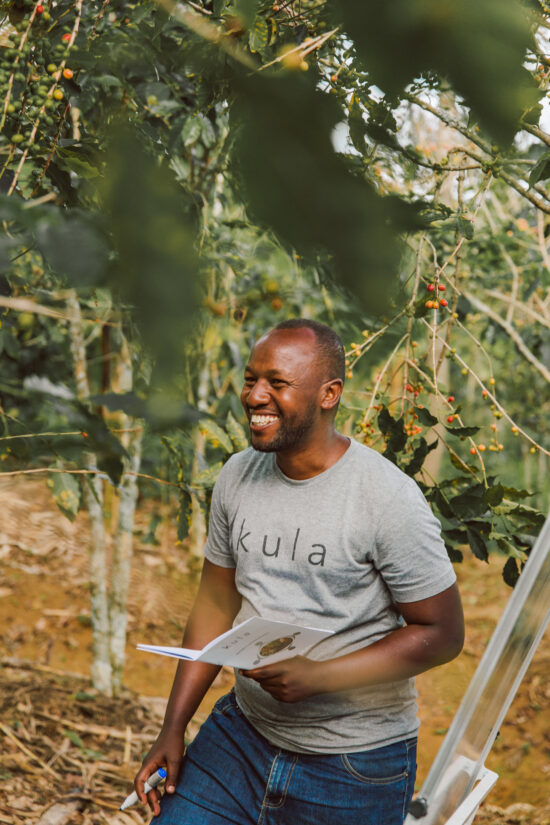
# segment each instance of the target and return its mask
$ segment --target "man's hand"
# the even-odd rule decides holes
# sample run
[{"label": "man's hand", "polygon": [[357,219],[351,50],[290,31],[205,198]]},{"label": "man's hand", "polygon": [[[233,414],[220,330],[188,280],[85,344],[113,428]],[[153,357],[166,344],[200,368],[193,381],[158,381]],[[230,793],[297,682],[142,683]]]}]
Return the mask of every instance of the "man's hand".
[{"label": "man's hand", "polygon": [[301,701],[313,695],[323,692],[321,673],[323,663],[312,660],[302,656],[296,656],[273,664],[241,671],[242,675],[253,679],[274,698],[280,701],[292,703]]},{"label": "man's hand", "polygon": [[158,768],[164,767],[167,772],[165,787],[166,792],[174,793],[184,749],[184,731],[170,732],[162,731],[148,754],[144,760],[141,768],[135,778],[134,786],[139,798],[144,804],[148,804],[155,817],[160,813],[159,801],[161,797],[160,791],[155,787],[146,795],[144,789],[144,783]]}]

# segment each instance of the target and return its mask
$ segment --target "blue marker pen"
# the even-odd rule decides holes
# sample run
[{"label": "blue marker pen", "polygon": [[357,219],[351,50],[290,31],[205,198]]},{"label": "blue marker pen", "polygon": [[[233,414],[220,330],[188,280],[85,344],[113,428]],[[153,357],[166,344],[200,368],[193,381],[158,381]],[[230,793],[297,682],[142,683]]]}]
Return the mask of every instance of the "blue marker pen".
[{"label": "blue marker pen", "polygon": [[[145,793],[147,793],[159,784],[162,780],[166,778],[167,774],[166,770],[164,768],[160,768],[148,778],[144,784]],[[139,801],[139,797],[134,790],[125,800],[120,807],[121,812]]]}]

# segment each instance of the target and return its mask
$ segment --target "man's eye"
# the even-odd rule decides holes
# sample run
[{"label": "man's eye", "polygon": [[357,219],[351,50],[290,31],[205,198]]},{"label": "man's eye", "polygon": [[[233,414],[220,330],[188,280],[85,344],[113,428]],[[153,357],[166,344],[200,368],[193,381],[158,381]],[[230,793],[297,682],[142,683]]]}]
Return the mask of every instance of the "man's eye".
[{"label": "man's eye", "polygon": [[276,387],[277,386],[283,386],[285,382],[279,379],[272,379],[271,384]]}]

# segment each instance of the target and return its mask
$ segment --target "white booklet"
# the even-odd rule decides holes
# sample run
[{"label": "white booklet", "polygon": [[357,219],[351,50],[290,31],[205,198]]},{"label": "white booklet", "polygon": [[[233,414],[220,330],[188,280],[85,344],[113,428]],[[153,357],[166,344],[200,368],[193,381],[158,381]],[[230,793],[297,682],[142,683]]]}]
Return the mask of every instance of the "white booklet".
[{"label": "white booklet", "polygon": [[213,640],[200,650],[174,647],[138,644],[137,649],[191,661],[199,661],[245,669],[271,663],[306,652],[323,639],[333,634],[333,632],[317,628],[300,626],[295,624],[271,620],[255,616],[248,619]]}]

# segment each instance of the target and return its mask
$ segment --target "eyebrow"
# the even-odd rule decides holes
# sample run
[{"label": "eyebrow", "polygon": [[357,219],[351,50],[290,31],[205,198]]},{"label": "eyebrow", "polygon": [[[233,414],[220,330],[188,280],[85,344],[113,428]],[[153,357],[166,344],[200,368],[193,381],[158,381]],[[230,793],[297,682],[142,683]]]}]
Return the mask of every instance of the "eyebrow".
[{"label": "eyebrow", "polygon": [[[280,378],[283,380],[288,380],[279,370],[275,369],[271,369],[265,373],[266,377],[271,378]],[[244,371],[254,373],[254,370],[248,365],[246,365]]]}]

